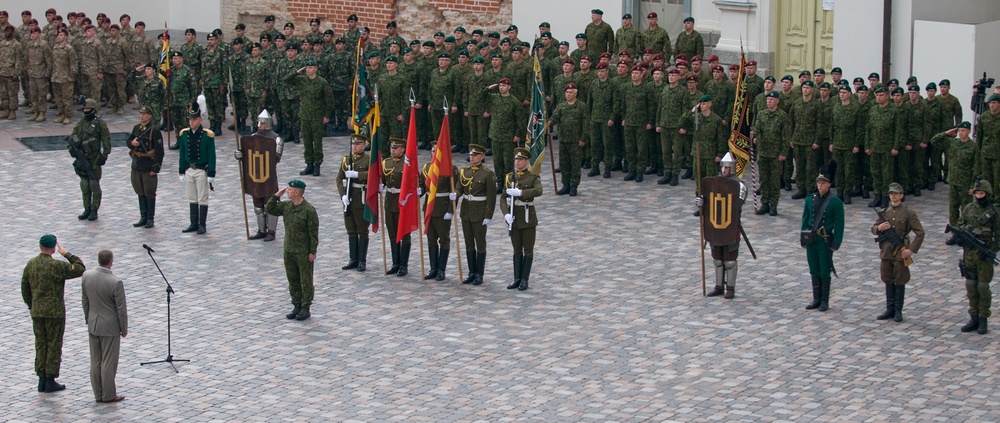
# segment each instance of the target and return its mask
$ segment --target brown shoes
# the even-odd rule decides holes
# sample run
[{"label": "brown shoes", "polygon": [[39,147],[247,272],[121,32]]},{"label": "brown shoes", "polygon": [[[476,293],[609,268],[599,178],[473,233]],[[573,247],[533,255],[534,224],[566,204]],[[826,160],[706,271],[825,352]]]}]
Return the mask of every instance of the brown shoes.
[{"label": "brown shoes", "polygon": [[111,403],[123,401],[125,397],[126,396],[118,395],[117,396],[110,400],[97,400],[98,403]]}]

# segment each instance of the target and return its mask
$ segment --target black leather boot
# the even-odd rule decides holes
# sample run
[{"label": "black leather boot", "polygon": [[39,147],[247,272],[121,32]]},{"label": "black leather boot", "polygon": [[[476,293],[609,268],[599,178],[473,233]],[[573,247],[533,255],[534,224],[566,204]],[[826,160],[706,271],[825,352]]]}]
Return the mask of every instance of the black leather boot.
[{"label": "black leather boot", "polygon": [[411,243],[407,242],[401,242],[399,249],[399,268],[396,274],[399,278],[408,275],[408,261],[411,247]]},{"label": "black leather boot", "polygon": [[306,305],[301,307],[300,311],[296,314],[295,319],[295,320],[299,321],[303,321],[307,319],[311,316],[311,314],[309,310],[310,306]]},{"label": "black leather boot", "polygon": [[321,170],[320,172],[321,165],[319,164],[315,164],[314,167],[312,174],[312,176],[316,176],[315,177],[321,176]]},{"label": "black leather boot", "polygon": [[791,196],[791,199],[796,200],[805,198],[807,194],[805,189],[800,188],[796,193]]},{"label": "black leather boot", "polygon": [[671,186],[677,186],[679,183],[679,178],[677,174],[672,174],[671,177],[669,184]]},{"label": "black leather boot", "polygon": [[300,312],[301,308],[299,305],[293,305],[293,307],[292,311],[286,314],[285,317],[290,320],[295,319],[296,315]]},{"label": "black leather boot", "polygon": [[47,378],[39,375],[38,380],[38,384],[37,388],[38,392],[44,392],[45,382]]},{"label": "black leather boot", "polygon": [[144,227],[148,219],[148,205],[146,200],[146,196],[138,196],[138,200],[140,212],[140,219],[131,226],[135,227]]},{"label": "black leather boot", "polygon": [[529,289],[529,278],[533,260],[533,256],[524,256],[522,260],[521,275],[520,284],[517,289],[523,291]]},{"label": "black leather boot", "polygon": [[391,260],[391,265],[385,275],[396,275],[399,270],[399,264],[400,260],[399,253],[399,244],[394,242],[390,244]]},{"label": "black leather boot", "polygon": [[625,181],[630,181],[635,180],[637,176],[636,172],[632,171],[629,171],[629,172],[624,178]]},{"label": "black leather boot", "polygon": [[579,195],[578,194],[578,187],[576,186],[570,186],[570,189],[569,194],[571,197]]},{"label": "black leather boot", "polygon": [[468,275],[462,282],[462,284],[470,284],[474,282],[478,271],[476,267],[477,261],[477,255],[475,249],[466,249],[466,256],[468,271]]},{"label": "black leather boot", "polygon": [[565,195],[569,193],[570,191],[570,186],[568,183],[564,183],[560,189],[555,193],[558,195]]},{"label": "black leather boot", "polygon": [[605,165],[605,167],[604,171],[602,175],[603,178],[610,178],[611,176],[611,170],[610,166]]},{"label": "black leather boot", "polygon": [[429,248],[429,258],[430,270],[428,274],[422,278],[425,280],[431,280],[436,279],[437,272],[437,264],[439,251],[437,245],[431,245]]},{"label": "black leather boot", "polygon": [[822,278],[820,285],[820,304],[817,311],[826,312],[829,308],[829,302],[831,283],[831,278]]},{"label": "black leather boot", "polygon": [[144,228],[153,228],[154,226],[156,200],[156,196],[146,196],[147,210],[147,219]]},{"label": "black leather boot", "polygon": [[437,266],[438,271],[436,277],[436,281],[441,281],[445,280],[446,274],[446,267],[448,260],[449,248],[443,247],[439,247],[438,261]]},{"label": "black leather boot", "polygon": [[978,329],[980,322],[979,316],[975,315],[970,315],[970,320],[966,324],[962,326],[960,330],[965,333],[975,331]]},{"label": "black leather boot", "polygon": [[89,215],[87,218],[88,221],[94,221],[98,220],[99,216],[98,215],[98,209],[96,208],[92,208]]},{"label": "black leather boot", "polygon": [[44,393],[51,393],[61,391],[66,389],[65,385],[57,383],[54,377],[47,377],[44,386]]},{"label": "black leather boot", "polygon": [[887,320],[893,318],[895,314],[895,284],[885,284],[886,308],[885,312],[881,314],[876,317],[877,320]]},{"label": "black leather boot", "polygon": [[756,210],[755,214],[758,215],[762,215],[767,214],[770,212],[770,208],[768,204],[769,203],[764,203]]},{"label": "black leather boot", "polygon": [[369,243],[369,238],[365,237],[359,237],[358,242],[358,261],[357,270],[360,272],[364,272],[366,269],[366,260]]},{"label": "black leather boot", "polygon": [[307,165],[305,169],[299,172],[300,175],[309,175],[313,173],[314,171],[314,165],[311,163],[307,163]]},{"label": "black leather boot", "polygon": [[342,267],[342,270],[347,270],[356,269],[359,263],[358,260],[358,237],[354,236],[349,236],[349,263]]},{"label": "black leather boot", "polygon": [[513,262],[514,278],[513,282],[508,285],[506,289],[510,290],[519,288],[521,281],[523,261],[523,255],[513,255]]},{"label": "black leather boot", "polygon": [[894,307],[894,321],[898,323],[899,322],[903,322],[903,317],[902,312],[905,294],[905,285],[898,285],[894,287],[894,296],[895,300]]},{"label": "black leather boot", "polygon": [[474,285],[478,285],[482,284],[484,280],[483,277],[483,270],[485,266],[486,252],[476,252],[476,267],[477,271],[475,279],[472,283]]},{"label": "black leather boot", "polygon": [[81,214],[77,216],[78,218],[78,220],[86,220],[89,216],[91,211],[90,208],[85,208],[85,210]]},{"label": "black leather boot", "polygon": [[777,216],[778,212],[778,209],[776,205],[770,205],[769,216]]},{"label": "black leather boot", "polygon": [[207,231],[207,217],[208,205],[199,205],[199,224],[198,228],[196,232],[198,234],[205,234]]},{"label": "black leather boot", "polygon": [[634,179],[636,183],[640,183],[642,182],[644,178],[644,174],[641,172],[639,172],[635,174],[635,179]]},{"label": "black leather boot", "polygon": [[866,205],[869,207],[877,207],[881,204],[882,198],[883,197],[879,195],[875,195],[871,202],[870,202]]},{"label": "black leather boot", "polygon": [[819,277],[812,277],[811,281],[813,301],[806,306],[805,309],[810,310],[817,309],[820,305],[820,287],[821,283]]},{"label": "black leather boot", "polygon": [[601,174],[601,171],[599,163],[596,164],[595,163],[587,174],[588,177],[593,177],[597,176]]},{"label": "black leather boot", "polygon": [[659,185],[665,185],[669,184],[669,183],[672,178],[672,174],[666,174],[656,182]]},{"label": "black leather boot", "polygon": [[198,218],[199,214],[198,203],[189,203],[190,223],[188,227],[181,232],[184,233],[188,233],[197,231],[199,227],[198,225],[199,221]]},{"label": "black leather boot", "polygon": [[979,319],[979,323],[977,333],[981,335],[988,333],[987,318],[986,316],[980,316]]}]

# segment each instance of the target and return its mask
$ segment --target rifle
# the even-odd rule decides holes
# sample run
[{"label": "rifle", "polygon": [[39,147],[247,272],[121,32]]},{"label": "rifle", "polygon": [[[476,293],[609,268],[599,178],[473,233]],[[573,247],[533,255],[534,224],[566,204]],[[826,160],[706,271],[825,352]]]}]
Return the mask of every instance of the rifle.
[{"label": "rifle", "polygon": [[[515,168],[511,174],[511,181],[510,188],[517,188],[517,169]],[[515,197],[509,196],[510,203],[509,208],[510,213],[513,217],[516,213],[514,208],[515,202]],[[510,223],[508,223],[508,236],[512,236],[513,221],[516,219],[512,219]]]},{"label": "rifle", "polygon": [[995,265],[1000,265],[1000,260],[998,260],[996,253],[989,248],[984,241],[978,238],[966,229],[956,227],[950,224],[947,224],[945,233],[953,233],[957,239],[958,246],[975,248],[979,253],[981,258],[991,261]]},{"label": "rifle", "polygon": [[[345,204],[343,214],[344,212],[344,216],[351,216],[352,212],[349,207],[351,199],[352,178],[347,177],[345,180],[346,187],[345,191],[348,198],[348,204]],[[354,170],[355,163],[354,162],[353,144],[351,144],[351,149],[349,152],[349,157],[351,158],[350,165],[348,170]]]},{"label": "rifle", "polygon": [[67,136],[65,139],[68,145],[71,156],[75,158],[78,164],[86,169],[87,174],[89,178],[93,180],[96,179],[93,173],[90,162],[86,157],[82,149],[76,146],[71,136]]},{"label": "rifle", "polygon": [[[884,241],[890,242],[893,247],[893,255],[899,254],[904,247],[905,249],[905,243],[896,232],[894,228],[891,227],[884,231],[880,232],[874,240],[879,246]],[[884,216],[884,209],[880,211],[877,207],[872,209],[877,213],[880,222],[887,222],[887,220]],[[903,259],[904,265],[909,267],[913,262],[912,256]]]}]

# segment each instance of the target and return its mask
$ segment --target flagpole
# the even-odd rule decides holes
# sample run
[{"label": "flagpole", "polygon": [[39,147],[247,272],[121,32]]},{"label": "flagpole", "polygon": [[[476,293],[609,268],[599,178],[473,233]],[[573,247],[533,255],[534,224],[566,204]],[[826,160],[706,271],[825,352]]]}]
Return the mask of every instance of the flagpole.
[{"label": "flagpole", "polygon": [[167,109],[166,107],[167,139],[168,150],[171,146],[171,131],[172,126],[170,108],[172,95],[169,89],[170,81],[169,75],[170,63],[169,32],[166,21],[164,23],[164,42],[167,43],[166,59],[167,63],[167,71],[163,78],[166,80],[165,87],[166,101]]},{"label": "flagpole", "polygon": [[[695,165],[695,178],[697,194],[702,196],[701,158],[700,143],[697,139],[696,135],[698,130],[700,109],[700,101],[695,115],[695,132],[692,136],[695,146],[695,154],[696,158]],[[705,251],[704,224],[704,217],[699,207],[699,220],[701,267],[703,296],[707,296],[706,280]]]},{"label": "flagpole", "polygon": [[[422,220],[424,220],[420,217],[420,213],[418,210],[418,230],[419,228],[418,238],[420,249],[421,276],[427,275],[425,268],[425,258],[423,237]],[[415,108],[416,100],[414,91],[411,86],[409,97],[409,101],[411,105],[411,118],[415,117]],[[409,138],[407,141],[407,146],[409,146]],[[411,122],[409,123],[412,125],[415,123]],[[418,185],[418,191],[420,188]]]},{"label": "flagpole", "polygon": [[[241,191],[241,196],[245,221],[245,227],[247,240],[250,240],[249,223],[246,202],[246,189],[244,179],[243,162],[241,161],[239,165],[239,172]],[[233,105],[232,110],[232,114],[235,126],[236,118],[236,105],[232,86],[233,81],[231,67],[229,70],[229,91],[231,104]],[[241,138],[239,132],[239,128],[237,128],[236,138],[237,151],[243,152],[241,145]],[[276,178],[278,176],[274,175],[272,176]],[[249,160],[249,158],[245,158],[245,160]]]},{"label": "flagpole", "polygon": [[[383,252],[383,275],[387,274],[386,253],[386,243],[385,230],[381,231],[382,250]],[[382,192],[379,192],[380,211],[386,211],[384,199],[385,200]],[[387,216],[386,212],[383,216]]]},{"label": "flagpole", "polygon": [[[452,220],[454,228],[454,232],[456,243],[456,256],[459,272],[459,281],[464,280],[463,273],[463,269],[461,255],[460,239],[458,233],[458,217],[456,203],[454,200],[450,200],[452,211]],[[455,194],[454,175],[448,179],[450,179],[451,187],[451,192]]]}]

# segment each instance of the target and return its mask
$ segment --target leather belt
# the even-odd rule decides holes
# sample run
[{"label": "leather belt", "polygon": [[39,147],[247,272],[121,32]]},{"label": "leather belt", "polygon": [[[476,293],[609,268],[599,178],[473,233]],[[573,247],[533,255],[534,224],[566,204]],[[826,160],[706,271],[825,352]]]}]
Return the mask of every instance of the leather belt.
[{"label": "leather belt", "polygon": [[390,194],[398,194],[402,191],[401,190],[400,188],[386,188],[385,191],[386,192]]},{"label": "leather belt", "polygon": [[206,170],[207,170],[207,165],[200,166],[195,164],[189,164],[189,168],[193,169]]}]

